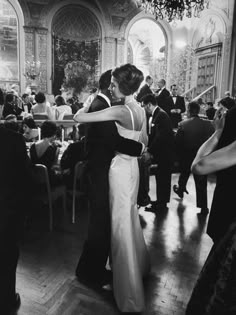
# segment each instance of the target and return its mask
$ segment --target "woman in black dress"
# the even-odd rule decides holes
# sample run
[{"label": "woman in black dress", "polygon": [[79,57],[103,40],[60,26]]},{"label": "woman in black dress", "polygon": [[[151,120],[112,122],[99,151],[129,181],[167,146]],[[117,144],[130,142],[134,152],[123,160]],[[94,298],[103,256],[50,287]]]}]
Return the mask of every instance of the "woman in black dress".
[{"label": "woman in black dress", "polygon": [[51,121],[44,121],[41,127],[41,133],[42,139],[32,144],[30,148],[30,155],[31,161],[35,164],[42,164],[46,166],[48,170],[49,178],[51,184],[54,185],[58,183],[59,179],[57,175],[55,173],[53,168],[57,161],[59,150],[58,146],[56,146],[54,142],[57,132],[57,127],[55,123]]}]

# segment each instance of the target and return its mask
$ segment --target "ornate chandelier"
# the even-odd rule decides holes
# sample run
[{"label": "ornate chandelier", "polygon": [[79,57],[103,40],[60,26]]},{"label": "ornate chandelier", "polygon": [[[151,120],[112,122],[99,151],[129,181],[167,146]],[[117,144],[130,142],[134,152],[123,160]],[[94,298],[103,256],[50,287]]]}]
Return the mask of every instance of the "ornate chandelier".
[{"label": "ornate chandelier", "polygon": [[169,22],[176,20],[182,20],[184,16],[189,18],[194,17],[199,17],[201,11],[208,7],[210,0],[136,0],[138,7],[144,9],[145,12],[153,14],[155,17],[155,19],[165,19]]}]

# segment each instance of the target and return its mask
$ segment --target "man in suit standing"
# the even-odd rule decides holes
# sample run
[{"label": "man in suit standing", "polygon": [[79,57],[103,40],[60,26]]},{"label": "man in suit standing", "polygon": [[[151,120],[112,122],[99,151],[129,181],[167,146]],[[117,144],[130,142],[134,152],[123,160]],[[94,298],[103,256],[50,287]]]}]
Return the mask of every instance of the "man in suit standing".
[{"label": "man in suit standing", "polygon": [[[195,157],[198,150],[203,143],[211,136],[214,131],[213,124],[208,120],[202,119],[198,116],[200,109],[200,105],[196,102],[190,102],[188,105],[188,114],[189,118],[179,123],[179,127],[176,134],[176,144],[177,154],[179,158],[179,162],[180,174],[178,182],[178,185],[174,185],[173,188],[174,192],[181,198],[183,198],[184,192],[188,193],[186,189],[187,182],[191,172],[191,165]],[[193,176],[195,182],[197,207],[201,208],[200,215],[205,215],[209,212],[207,204],[207,175],[198,175],[194,174]]]},{"label": "man in suit standing", "polygon": [[165,110],[166,106],[166,99],[170,94],[170,93],[166,88],[166,81],[163,79],[161,79],[157,82],[158,88],[155,92],[156,100],[157,105],[164,110]]},{"label": "man in suit standing", "polygon": [[153,84],[153,80],[151,76],[149,75],[147,76],[146,77],[145,82],[146,82],[141,88],[138,94],[137,95],[136,100],[139,102],[141,102],[142,97],[148,94],[153,94],[152,90],[151,89],[151,85]]},{"label": "man in suit standing", "polygon": [[1,276],[0,293],[0,313],[6,315],[13,314],[20,306],[20,295],[15,291],[16,277],[16,271],[19,255],[19,242],[23,229],[26,211],[29,210],[30,202],[29,201],[33,186],[33,176],[31,163],[28,157],[24,139],[22,135],[5,127],[0,127],[0,141],[1,145],[0,164],[0,201],[1,205],[0,212],[0,246],[1,250],[0,269]]},{"label": "man in suit standing", "polygon": [[166,108],[164,108],[170,117],[172,122],[172,126],[173,128],[177,128],[178,127],[178,123],[182,120],[182,118],[181,114],[185,112],[186,110],[184,97],[178,95],[178,88],[176,84],[172,84],[174,85],[171,85],[171,95],[166,98]]},{"label": "man in suit standing", "polygon": [[[143,144],[121,137],[118,132],[115,122],[111,121],[105,121],[107,122],[90,123],[87,128],[86,137],[87,164],[89,204],[90,213],[87,240],[85,242],[81,256],[76,269],[76,274],[79,281],[89,286],[100,288],[111,281],[112,275],[105,267],[107,262],[110,250],[110,221],[109,198],[109,180],[108,176],[111,161],[116,151],[133,156],[139,156],[143,150]],[[90,105],[89,112],[102,110],[111,106],[111,94],[109,89],[111,78],[111,69],[101,75],[99,82],[99,92],[97,96]]]},{"label": "man in suit standing", "polygon": [[155,169],[156,189],[156,194],[157,200],[153,202],[151,208],[147,207],[146,210],[154,212],[163,210],[167,209],[167,204],[170,200],[171,186],[171,177],[173,165],[174,140],[174,136],[172,128],[171,121],[167,113],[160,108],[156,103],[156,99],[154,95],[148,95],[142,98],[142,103],[145,108],[145,110],[152,114],[151,128],[149,136],[149,141],[147,150],[145,154],[147,159],[151,158],[153,164],[157,164],[157,168]]}]

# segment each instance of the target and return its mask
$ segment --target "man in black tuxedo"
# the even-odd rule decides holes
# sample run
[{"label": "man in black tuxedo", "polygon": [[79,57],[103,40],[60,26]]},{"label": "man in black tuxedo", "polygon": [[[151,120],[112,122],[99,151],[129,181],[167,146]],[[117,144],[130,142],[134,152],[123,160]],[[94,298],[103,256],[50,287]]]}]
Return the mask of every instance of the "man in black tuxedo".
[{"label": "man in black tuxedo", "polygon": [[[100,288],[111,281],[111,273],[105,267],[109,256],[110,248],[110,221],[109,198],[109,170],[111,161],[114,156],[115,151],[134,156],[139,156],[143,150],[143,144],[127,139],[120,136],[114,121],[106,121],[108,122],[89,123],[86,134],[87,167],[88,181],[88,187],[90,214],[87,239],[84,245],[83,250],[76,269],[76,274],[79,281],[93,287]],[[99,111],[108,108],[111,104],[111,94],[109,89],[111,78],[111,69],[102,74],[99,81],[99,88],[100,92],[90,105],[89,112]]]},{"label": "man in black tuxedo", "polygon": [[157,82],[158,88],[155,92],[156,100],[157,105],[164,110],[165,110],[166,106],[166,99],[170,94],[170,93],[166,88],[166,81],[163,79],[161,79]]},{"label": "man in black tuxedo", "polygon": [[[176,145],[177,153],[179,160],[180,175],[178,181],[178,185],[174,185],[173,188],[174,192],[181,198],[183,198],[184,192],[187,192],[186,187],[191,171],[191,165],[194,159],[199,148],[211,135],[214,131],[213,125],[210,121],[206,119],[202,119],[198,116],[200,109],[200,105],[196,102],[190,102],[188,105],[188,115],[189,117],[185,120],[179,123],[179,127],[176,134]],[[207,204],[207,175],[198,175],[194,174],[194,183],[195,181],[197,207],[201,208],[200,215],[205,215],[209,212]]]},{"label": "man in black tuxedo", "polygon": [[146,82],[141,88],[138,94],[137,95],[136,100],[139,102],[141,102],[142,97],[146,95],[151,94],[153,93],[151,89],[151,85],[153,84],[153,80],[151,76],[149,75],[147,76],[146,77],[145,82]]},{"label": "man in black tuxedo", "polygon": [[172,122],[172,126],[173,128],[177,128],[178,127],[178,123],[182,120],[182,118],[181,114],[185,112],[186,110],[184,97],[178,95],[178,88],[176,84],[172,84],[174,85],[171,85],[171,95],[166,98],[165,108],[163,108],[168,114],[170,117]]},{"label": "man in black tuxedo", "polygon": [[18,244],[23,230],[23,226],[26,212],[29,210],[30,202],[30,197],[33,186],[33,175],[31,163],[28,157],[24,139],[22,135],[14,131],[4,127],[0,127],[0,141],[1,145],[0,164],[0,202],[1,206],[0,211],[0,247],[1,251],[0,268],[1,277],[0,290],[0,309],[1,314],[7,315],[11,314],[19,308],[20,304],[20,295],[15,291],[16,275],[16,271],[19,254],[19,248]]},{"label": "man in black tuxedo", "polygon": [[156,103],[156,99],[154,95],[148,95],[142,98],[142,104],[148,112],[152,114],[151,131],[149,137],[149,141],[148,148],[146,153],[147,159],[151,158],[153,164],[157,164],[157,167],[154,172],[155,177],[156,181],[156,193],[157,201],[152,202],[152,208],[146,208],[147,211],[165,210],[170,199],[171,187],[171,177],[173,166],[174,140],[174,136],[172,128],[171,121],[167,113],[159,107]]}]

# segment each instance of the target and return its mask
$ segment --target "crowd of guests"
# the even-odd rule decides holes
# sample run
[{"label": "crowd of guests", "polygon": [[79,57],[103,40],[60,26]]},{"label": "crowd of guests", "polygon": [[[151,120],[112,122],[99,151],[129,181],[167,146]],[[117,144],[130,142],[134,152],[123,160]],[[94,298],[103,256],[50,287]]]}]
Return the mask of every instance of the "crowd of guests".
[{"label": "crowd of guests", "polygon": [[[13,88],[16,86],[14,84],[10,89],[6,91],[0,90],[0,118],[5,119],[8,115],[12,114],[16,116],[18,120],[30,115],[34,116],[38,119],[59,120],[63,120],[65,116],[71,116],[76,113],[78,109],[82,107],[83,103],[80,103],[78,97],[74,96],[66,99],[61,95],[56,95],[54,99],[53,103],[51,103],[47,100],[46,96],[43,92],[39,91],[38,93],[33,92],[29,89],[26,90],[27,93],[23,93],[20,97],[18,90]],[[92,89],[90,97],[94,94],[94,89]]]},{"label": "crowd of guests", "polygon": [[[2,194],[0,196],[2,203],[8,212],[1,221],[0,238],[4,248],[5,261],[0,263],[5,291],[0,294],[6,298],[0,301],[0,308],[10,314],[10,309],[19,307],[20,297],[15,291],[15,274],[18,257],[17,236],[15,227],[18,219],[17,210],[24,201],[25,191],[17,188],[19,177],[25,175],[27,194],[37,188],[37,174],[34,174],[34,164],[43,164],[47,167],[51,186],[65,184],[71,190],[75,166],[78,161],[85,161],[88,181],[89,217],[88,236],[76,269],[78,281],[97,288],[113,281],[114,296],[118,307],[122,312],[141,312],[145,307],[142,278],[149,273],[150,263],[138,216],[137,206],[144,206],[145,210],[155,213],[167,211],[170,200],[174,165],[178,161],[179,180],[173,187],[174,192],[181,200],[187,192],[187,182],[192,171],[196,189],[196,206],[201,209],[200,215],[206,216],[209,212],[207,200],[207,174],[217,172],[217,182],[207,231],[215,243],[195,288],[187,309],[187,314],[217,314],[208,312],[209,308],[215,309],[220,305],[221,315],[232,314],[235,309],[234,294],[227,296],[223,294],[213,292],[223,283],[235,291],[235,281],[230,283],[229,276],[235,280],[229,256],[235,255],[235,225],[230,226],[235,217],[233,207],[221,221],[219,207],[224,207],[224,202],[233,192],[228,180],[234,177],[235,157],[229,158],[235,151],[235,102],[228,94],[218,102],[217,107],[210,102],[205,104],[200,100],[186,103],[184,97],[178,94],[178,85],[172,84],[168,92],[165,80],[161,78],[157,83],[159,89],[152,89],[153,79],[147,75],[144,86],[139,87],[144,78],[142,72],[133,65],[127,64],[113,70],[109,70],[102,74],[99,81],[99,90],[93,90],[84,105],[74,108],[75,103],[70,99],[66,101],[60,94],[55,97],[55,104],[48,103],[44,93],[24,93],[21,98],[14,88],[5,95],[0,89],[0,102],[3,122],[0,128],[0,137],[4,152],[1,156],[1,166],[13,162],[13,157],[17,159],[10,177],[15,182],[12,189],[9,182],[0,181]],[[59,161],[60,143],[56,140],[61,136],[55,120],[63,120],[64,115],[73,115],[74,120],[78,122],[77,132],[79,136],[75,142],[69,144]],[[156,200],[151,200],[149,194],[149,181],[150,171],[155,175],[156,187]],[[227,259],[228,279],[223,278],[216,272],[222,268],[220,261]],[[44,121],[39,129],[35,122],[36,115],[42,115]],[[111,271],[105,268],[111,251]],[[202,287],[209,279],[210,285],[205,289],[206,295],[202,294]],[[10,199],[9,191],[17,197],[13,203]],[[28,155],[24,145],[30,141]],[[206,271],[213,269],[214,273],[209,276]],[[111,106],[115,98],[118,106]],[[219,222],[223,222],[223,228],[219,228]],[[198,298],[203,301],[199,307]],[[204,108],[204,117],[200,114]],[[222,245],[227,244],[227,251]],[[14,143],[14,148],[8,143]],[[226,146],[226,152],[221,150]],[[58,162],[60,169],[58,174]]]}]

